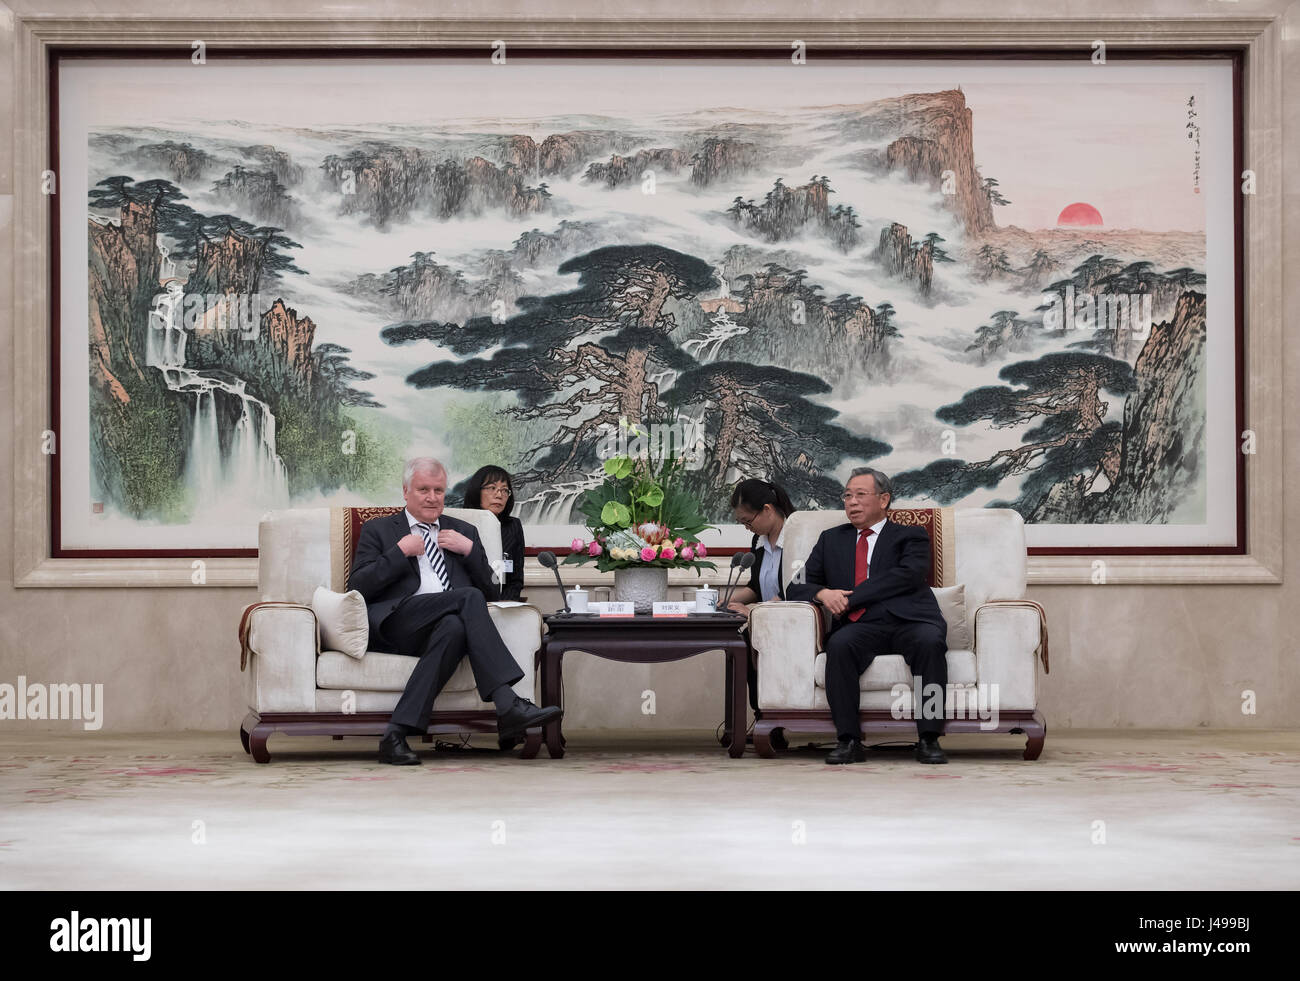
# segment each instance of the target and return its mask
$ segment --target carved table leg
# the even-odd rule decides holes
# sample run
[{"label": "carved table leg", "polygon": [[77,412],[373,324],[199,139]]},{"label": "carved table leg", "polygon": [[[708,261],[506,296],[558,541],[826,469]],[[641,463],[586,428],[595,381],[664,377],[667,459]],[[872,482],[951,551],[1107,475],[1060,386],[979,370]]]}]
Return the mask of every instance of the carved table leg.
[{"label": "carved table leg", "polygon": [[733,726],[733,737],[730,741],[729,754],[732,758],[739,758],[743,756],[746,744],[745,736],[747,713],[747,678],[746,663],[748,656],[748,648],[743,645],[735,645],[727,651],[728,662],[732,667],[731,675],[729,715]]},{"label": "carved table leg", "polygon": [[[543,655],[543,700],[545,705],[560,705],[562,688],[562,651],[552,649],[548,646]],[[564,744],[561,727],[561,719],[546,724],[543,728],[544,737],[549,756],[555,760],[564,757]]]},{"label": "carved table leg", "polygon": [[732,655],[730,650],[725,650],[724,655],[725,668],[724,673],[724,720],[722,732],[719,737],[719,741],[724,748],[729,748],[733,738],[735,725],[732,713],[732,688],[734,684],[734,667]]}]

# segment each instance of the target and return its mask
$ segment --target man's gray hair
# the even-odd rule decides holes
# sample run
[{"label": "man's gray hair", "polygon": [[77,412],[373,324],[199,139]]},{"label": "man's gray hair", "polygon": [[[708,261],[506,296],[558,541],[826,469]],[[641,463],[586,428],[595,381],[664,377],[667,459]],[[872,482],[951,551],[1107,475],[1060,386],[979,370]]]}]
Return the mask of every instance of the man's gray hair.
[{"label": "man's gray hair", "polygon": [[876,493],[889,495],[889,507],[893,502],[893,486],[891,478],[881,471],[867,467],[854,468],[846,482],[846,486],[853,478],[869,475],[873,477]]},{"label": "man's gray hair", "polygon": [[411,478],[419,471],[428,470],[436,475],[440,474],[446,477],[447,471],[443,464],[434,457],[414,457],[407,461],[404,472],[402,486],[404,491],[408,488]]}]

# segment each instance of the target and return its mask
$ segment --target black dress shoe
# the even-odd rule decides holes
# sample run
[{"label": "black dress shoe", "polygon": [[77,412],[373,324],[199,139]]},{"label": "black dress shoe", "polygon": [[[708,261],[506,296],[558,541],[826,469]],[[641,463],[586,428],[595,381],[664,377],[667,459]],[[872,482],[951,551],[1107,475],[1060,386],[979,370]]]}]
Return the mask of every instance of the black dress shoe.
[{"label": "black dress shoe", "polygon": [[938,735],[934,733],[925,733],[920,735],[915,750],[915,757],[920,763],[935,764],[945,764],[949,761],[938,743]]},{"label": "black dress shoe", "polygon": [[826,764],[846,764],[866,761],[866,751],[860,739],[854,739],[840,738],[836,746],[827,756],[825,760]]},{"label": "black dress shoe", "polygon": [[382,737],[379,747],[379,762],[396,765],[420,765],[421,761],[416,754],[409,746],[404,735],[396,733]]},{"label": "black dress shoe", "polygon": [[511,708],[498,717],[498,731],[499,739],[504,739],[518,734],[529,728],[537,727],[558,719],[562,716],[563,710],[557,706],[540,707],[525,699],[518,699]]}]

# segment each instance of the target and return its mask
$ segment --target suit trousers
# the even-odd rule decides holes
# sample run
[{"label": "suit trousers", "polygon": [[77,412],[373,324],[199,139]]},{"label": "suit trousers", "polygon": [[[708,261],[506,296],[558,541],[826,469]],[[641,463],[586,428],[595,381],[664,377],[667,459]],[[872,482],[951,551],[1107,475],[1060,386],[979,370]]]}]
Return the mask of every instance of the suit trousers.
[{"label": "suit trousers", "polygon": [[924,695],[931,683],[940,687],[939,708],[945,704],[947,677],[947,645],[945,631],[931,623],[906,620],[885,611],[874,613],[869,611],[860,621],[845,623],[830,634],[826,641],[826,693],[838,738],[860,738],[860,678],[878,653],[901,654],[914,676],[920,675],[922,690],[913,694],[913,708],[919,733],[943,733],[944,719],[925,718],[916,705],[926,706]]},{"label": "suit trousers", "polygon": [[392,722],[422,730],[427,728],[435,699],[464,657],[468,656],[479,695],[485,701],[491,701],[491,693],[502,685],[514,686],[524,674],[501,638],[491,618],[482,593],[474,587],[459,587],[448,591],[412,595],[402,600],[382,623],[381,632],[398,653],[420,658],[392,714]]}]

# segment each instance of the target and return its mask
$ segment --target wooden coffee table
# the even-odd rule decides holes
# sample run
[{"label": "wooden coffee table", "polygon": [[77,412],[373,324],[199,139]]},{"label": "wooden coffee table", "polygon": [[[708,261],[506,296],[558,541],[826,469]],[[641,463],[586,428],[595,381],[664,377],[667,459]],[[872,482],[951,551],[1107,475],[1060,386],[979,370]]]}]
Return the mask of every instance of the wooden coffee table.
[{"label": "wooden coffee table", "polygon": [[[726,662],[723,742],[732,757],[742,757],[746,744],[748,639],[738,632],[745,623],[745,617],[731,613],[693,614],[679,618],[644,615],[616,618],[585,614],[556,613],[544,617],[548,630],[541,649],[541,676],[543,705],[560,705],[562,696],[562,658],[570,650],[586,652],[606,659],[630,663],[660,663],[685,659],[706,651],[723,650]],[[557,720],[542,727],[545,744],[552,759],[564,757],[561,722]]]}]

